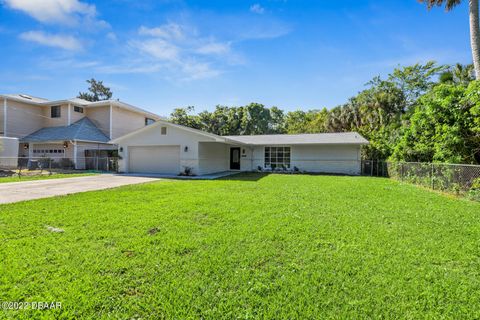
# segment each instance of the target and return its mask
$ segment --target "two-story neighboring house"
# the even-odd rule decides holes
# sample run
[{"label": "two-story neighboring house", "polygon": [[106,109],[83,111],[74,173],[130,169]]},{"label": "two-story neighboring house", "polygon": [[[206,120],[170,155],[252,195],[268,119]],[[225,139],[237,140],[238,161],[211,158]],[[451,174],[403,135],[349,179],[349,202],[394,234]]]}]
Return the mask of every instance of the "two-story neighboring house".
[{"label": "two-story neighboring house", "polygon": [[87,158],[118,149],[115,145],[110,144],[109,141],[148,125],[161,118],[157,115],[117,100],[91,102],[77,98],[54,101],[22,94],[6,94],[0,96],[0,136],[19,138],[19,157],[26,157],[30,159],[46,157],[54,159],[66,158],[71,159],[77,169],[86,169]]}]

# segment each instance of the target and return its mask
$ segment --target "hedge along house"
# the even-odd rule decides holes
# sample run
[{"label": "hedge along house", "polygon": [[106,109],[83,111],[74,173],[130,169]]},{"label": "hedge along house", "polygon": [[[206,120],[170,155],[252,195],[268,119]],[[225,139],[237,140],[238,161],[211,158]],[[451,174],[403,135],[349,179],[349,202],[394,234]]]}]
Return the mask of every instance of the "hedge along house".
[{"label": "hedge along house", "polygon": [[164,121],[159,119],[156,123],[110,141],[119,146],[119,168],[120,172],[134,173],[178,174],[188,168],[196,175],[202,175],[233,170],[243,171],[266,170],[297,170],[307,172],[318,172],[360,175],[361,165],[360,151],[362,145],[368,144],[367,140],[357,133],[337,133],[278,135],[226,136],[221,136]]}]

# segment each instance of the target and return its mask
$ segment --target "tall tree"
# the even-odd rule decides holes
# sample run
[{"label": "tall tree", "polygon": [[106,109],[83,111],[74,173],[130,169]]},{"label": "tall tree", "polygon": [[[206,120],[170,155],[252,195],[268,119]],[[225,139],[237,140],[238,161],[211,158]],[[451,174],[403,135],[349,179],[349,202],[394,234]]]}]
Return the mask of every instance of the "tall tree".
[{"label": "tall tree", "polygon": [[[473,62],[477,81],[480,80],[480,35],[479,12],[479,0],[469,0],[469,10],[470,32],[470,40]],[[426,3],[428,10],[435,6],[440,6],[445,5],[446,11],[452,10],[453,8],[461,3],[461,0],[417,0],[422,3]]]},{"label": "tall tree", "polygon": [[93,78],[85,81],[91,85],[88,89],[89,92],[80,92],[78,96],[77,95],[78,98],[93,102],[98,101],[102,101],[111,99],[113,94],[110,89],[110,88],[105,86],[102,81],[98,81]]},{"label": "tall tree", "polygon": [[[419,63],[409,66],[395,68],[393,72],[388,77],[388,82],[392,83],[403,92],[405,99],[405,106],[407,110],[411,109],[415,101],[422,95],[431,89],[435,85],[434,76],[438,75],[445,71],[448,67],[444,65],[437,65],[435,61],[430,61],[424,64],[419,64]],[[373,86],[382,86],[389,84],[381,80],[377,77],[372,80],[369,84]]]},{"label": "tall tree", "polygon": [[172,122],[181,125],[190,127],[196,129],[201,129],[201,125],[200,124],[197,116],[190,114],[195,111],[194,106],[189,106],[185,108],[175,108],[173,112],[171,113],[170,118]]}]

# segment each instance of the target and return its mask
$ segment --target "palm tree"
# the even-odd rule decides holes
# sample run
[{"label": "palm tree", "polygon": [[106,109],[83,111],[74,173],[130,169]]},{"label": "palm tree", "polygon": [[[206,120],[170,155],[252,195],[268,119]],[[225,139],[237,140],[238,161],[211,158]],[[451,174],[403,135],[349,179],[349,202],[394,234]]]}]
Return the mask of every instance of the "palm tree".
[{"label": "palm tree", "polygon": [[474,64],[464,65],[457,63],[455,66],[451,67],[446,71],[440,74],[439,83],[448,83],[468,85],[471,81],[475,80],[475,73],[473,65]]},{"label": "palm tree", "polygon": [[[480,78],[480,36],[479,13],[479,0],[469,0],[469,9],[470,31],[470,38],[472,54],[473,61],[475,72],[476,79],[479,80]],[[462,0],[417,0],[422,3],[426,3],[428,10],[435,6],[440,6],[445,5],[446,11],[449,11],[461,3]]]}]

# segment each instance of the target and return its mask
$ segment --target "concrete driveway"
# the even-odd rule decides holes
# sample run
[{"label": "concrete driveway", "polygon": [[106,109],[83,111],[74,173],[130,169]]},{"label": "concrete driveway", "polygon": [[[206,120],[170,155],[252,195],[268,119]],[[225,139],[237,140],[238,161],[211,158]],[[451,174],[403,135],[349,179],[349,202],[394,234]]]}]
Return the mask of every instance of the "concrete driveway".
[{"label": "concrete driveway", "polygon": [[100,175],[45,180],[5,183],[0,183],[0,204],[5,203],[10,203],[28,200],[38,199],[89,191],[107,189],[127,185],[156,181],[161,180],[157,178],[145,177],[128,176],[108,174]]}]

